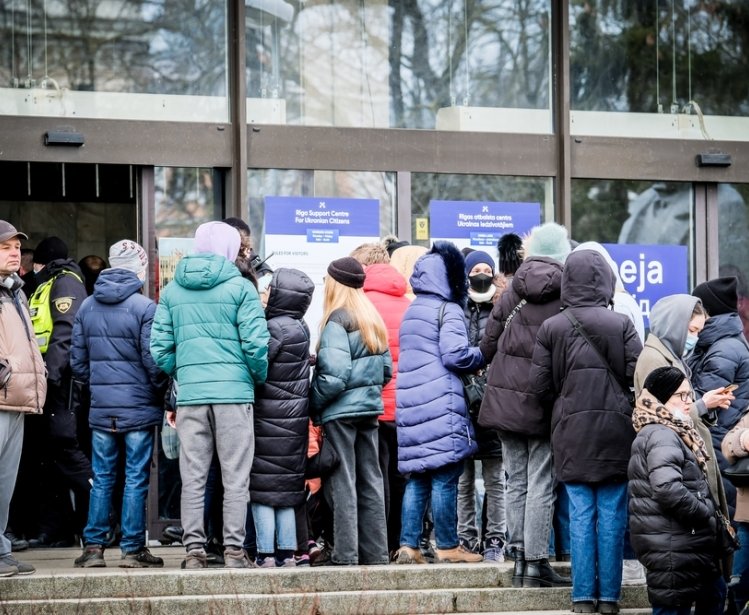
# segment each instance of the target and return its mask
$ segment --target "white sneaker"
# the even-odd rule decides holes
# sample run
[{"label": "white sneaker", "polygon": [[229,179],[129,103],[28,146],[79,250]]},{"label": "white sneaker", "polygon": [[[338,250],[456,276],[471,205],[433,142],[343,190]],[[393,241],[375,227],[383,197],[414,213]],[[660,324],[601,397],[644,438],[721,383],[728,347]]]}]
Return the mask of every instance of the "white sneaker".
[{"label": "white sneaker", "polygon": [[637,560],[623,560],[622,582],[622,586],[646,585],[646,581],[645,570],[642,564]]}]

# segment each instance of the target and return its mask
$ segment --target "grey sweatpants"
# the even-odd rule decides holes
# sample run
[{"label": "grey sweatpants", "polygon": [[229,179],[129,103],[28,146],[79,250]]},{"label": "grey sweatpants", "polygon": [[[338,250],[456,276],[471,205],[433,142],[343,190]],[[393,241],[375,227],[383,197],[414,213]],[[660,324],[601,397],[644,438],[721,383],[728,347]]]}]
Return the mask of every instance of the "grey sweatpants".
[{"label": "grey sweatpants", "polygon": [[10,504],[14,489],[21,456],[24,430],[24,414],[10,411],[0,411],[0,557],[11,553],[11,543],[4,535],[7,525]]},{"label": "grey sweatpants", "polygon": [[206,541],[204,522],[204,502],[207,477],[215,449],[219,459],[224,490],[223,511],[223,542],[225,547],[242,548],[244,542],[250,475],[254,452],[253,408],[251,404],[217,404],[215,405],[178,406],[176,424],[180,445],[179,464],[182,482],[181,509],[181,520],[184,531],[183,542],[187,549],[202,548]]}]

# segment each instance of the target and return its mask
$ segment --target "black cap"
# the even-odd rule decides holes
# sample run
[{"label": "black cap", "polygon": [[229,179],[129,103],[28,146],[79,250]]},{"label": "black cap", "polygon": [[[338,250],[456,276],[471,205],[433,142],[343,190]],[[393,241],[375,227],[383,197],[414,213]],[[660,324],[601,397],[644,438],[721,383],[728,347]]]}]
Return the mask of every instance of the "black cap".
[{"label": "black cap", "polygon": [[39,243],[34,251],[33,259],[34,263],[45,265],[55,260],[68,258],[68,248],[64,241],[58,237],[53,236],[46,238]]},{"label": "black cap", "polygon": [[343,257],[330,263],[327,269],[327,273],[336,281],[346,286],[353,288],[362,288],[364,284],[365,274],[361,264],[357,260],[352,257]]},{"label": "black cap", "polygon": [[661,404],[666,404],[686,378],[685,374],[677,368],[672,366],[655,368],[646,378],[643,385]]},{"label": "black cap", "polygon": [[699,298],[710,316],[715,316],[728,313],[733,313],[737,312],[738,296],[737,287],[738,283],[736,277],[721,277],[699,284],[693,291],[692,295]]}]

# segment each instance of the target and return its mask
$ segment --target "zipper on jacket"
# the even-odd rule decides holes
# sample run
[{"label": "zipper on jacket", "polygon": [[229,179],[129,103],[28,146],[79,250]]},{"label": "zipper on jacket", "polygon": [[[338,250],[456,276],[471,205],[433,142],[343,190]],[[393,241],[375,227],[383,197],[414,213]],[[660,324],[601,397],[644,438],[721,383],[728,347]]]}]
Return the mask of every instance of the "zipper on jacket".
[{"label": "zipper on jacket", "polygon": [[466,424],[465,428],[469,446],[471,446],[472,442],[472,440],[470,434],[470,430],[468,426]]}]

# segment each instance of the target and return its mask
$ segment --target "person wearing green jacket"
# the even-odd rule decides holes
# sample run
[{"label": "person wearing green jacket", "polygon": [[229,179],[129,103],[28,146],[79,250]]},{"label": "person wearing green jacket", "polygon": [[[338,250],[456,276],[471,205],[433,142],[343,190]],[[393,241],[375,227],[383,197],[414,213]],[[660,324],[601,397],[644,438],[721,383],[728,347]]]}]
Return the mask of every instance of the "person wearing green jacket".
[{"label": "person wearing green jacket", "polygon": [[210,222],[200,226],[195,233],[194,254],[184,257],[177,266],[174,280],[162,291],[151,333],[151,353],[157,365],[178,382],[177,412],[167,418],[177,430],[181,445],[180,472],[182,480],[181,517],[187,554],[183,568],[198,569],[207,567],[205,549],[206,536],[203,518],[205,487],[214,449],[220,461],[224,489],[223,522],[225,568],[248,568],[251,564],[243,548],[250,475],[254,452],[253,407],[255,386],[264,382],[267,375],[269,333],[257,290],[248,280],[244,279],[234,263],[240,247],[240,236],[237,230],[222,222]]}]

